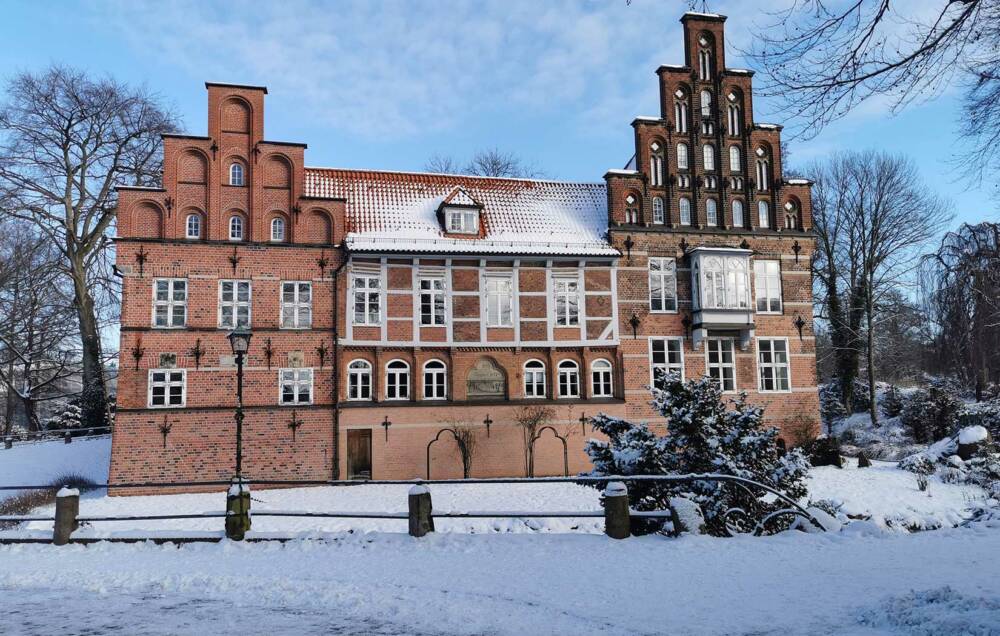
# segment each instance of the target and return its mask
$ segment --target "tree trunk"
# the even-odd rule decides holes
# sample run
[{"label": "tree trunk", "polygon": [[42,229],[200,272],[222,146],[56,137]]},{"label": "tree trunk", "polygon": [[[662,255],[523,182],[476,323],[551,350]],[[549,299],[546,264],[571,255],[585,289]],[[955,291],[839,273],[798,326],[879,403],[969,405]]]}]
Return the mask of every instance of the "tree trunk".
[{"label": "tree trunk", "polygon": [[868,391],[870,420],[873,427],[878,426],[879,422],[877,403],[877,398],[875,374],[875,354],[873,308],[873,292],[872,285],[868,284],[865,295],[867,322],[867,365]]},{"label": "tree trunk", "polygon": [[99,427],[107,424],[107,396],[102,357],[100,334],[93,299],[87,286],[86,271],[83,263],[73,259],[71,272],[74,286],[74,303],[78,316],[82,348],[82,370],[81,423],[87,427]]}]

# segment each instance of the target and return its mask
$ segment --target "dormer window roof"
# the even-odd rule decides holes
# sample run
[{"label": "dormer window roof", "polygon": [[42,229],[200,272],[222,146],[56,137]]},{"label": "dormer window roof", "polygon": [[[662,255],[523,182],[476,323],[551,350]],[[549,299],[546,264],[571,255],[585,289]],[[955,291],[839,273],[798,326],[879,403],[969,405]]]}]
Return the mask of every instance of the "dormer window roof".
[{"label": "dormer window roof", "polygon": [[444,225],[444,231],[449,234],[479,235],[480,231],[480,216],[482,205],[461,188],[457,186],[446,196],[439,207]]}]

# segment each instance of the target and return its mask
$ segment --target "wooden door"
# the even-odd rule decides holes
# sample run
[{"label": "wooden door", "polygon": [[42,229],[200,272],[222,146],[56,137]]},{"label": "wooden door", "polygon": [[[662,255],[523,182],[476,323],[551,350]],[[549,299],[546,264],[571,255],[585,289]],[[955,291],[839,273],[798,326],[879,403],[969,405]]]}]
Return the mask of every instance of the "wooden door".
[{"label": "wooden door", "polygon": [[371,430],[347,430],[347,470],[349,479],[372,479],[372,473]]}]

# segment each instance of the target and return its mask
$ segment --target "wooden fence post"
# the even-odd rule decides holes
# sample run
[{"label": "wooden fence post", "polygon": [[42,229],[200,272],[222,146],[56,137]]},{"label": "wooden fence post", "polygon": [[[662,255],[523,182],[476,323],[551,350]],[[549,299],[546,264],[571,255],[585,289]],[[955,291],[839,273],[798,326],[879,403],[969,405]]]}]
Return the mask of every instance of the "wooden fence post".
[{"label": "wooden fence post", "polygon": [[250,504],[250,486],[235,477],[227,493],[226,508],[225,529],[227,538],[236,541],[243,541],[245,534],[251,529]]},{"label": "wooden fence post", "polygon": [[4,448],[7,449],[12,449],[13,445],[13,438],[9,436],[4,438]]},{"label": "wooden fence post", "polygon": [[616,539],[624,539],[630,537],[630,518],[628,492],[624,482],[609,482],[604,492],[605,524],[605,532],[607,536]]},{"label": "wooden fence post", "polygon": [[65,486],[56,493],[56,504],[53,534],[53,545],[66,545],[70,540],[72,533],[78,528],[79,502],[79,490]]},{"label": "wooden fence post", "polygon": [[432,503],[430,491],[427,487],[421,484],[416,484],[409,490],[408,499],[409,527],[409,535],[415,537],[421,537],[430,532],[434,532],[434,524],[432,514]]}]

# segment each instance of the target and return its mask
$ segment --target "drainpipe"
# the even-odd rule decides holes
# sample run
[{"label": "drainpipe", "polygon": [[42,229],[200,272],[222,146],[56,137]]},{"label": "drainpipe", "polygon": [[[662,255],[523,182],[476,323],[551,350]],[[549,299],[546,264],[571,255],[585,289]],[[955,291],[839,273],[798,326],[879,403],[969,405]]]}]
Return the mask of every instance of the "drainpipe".
[{"label": "drainpipe", "polygon": [[341,262],[333,272],[332,276],[333,296],[333,345],[334,343],[332,368],[333,390],[333,463],[332,479],[340,480],[339,455],[339,417],[340,411],[339,404],[340,400],[339,365],[340,360],[339,341],[339,276],[348,262],[348,254],[342,240],[341,252],[342,258]]}]

